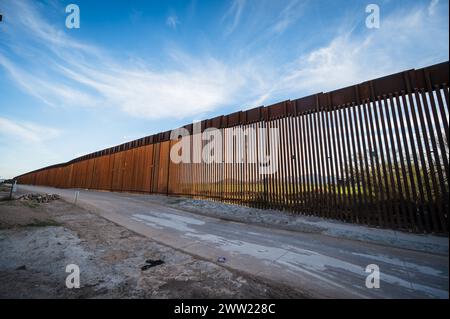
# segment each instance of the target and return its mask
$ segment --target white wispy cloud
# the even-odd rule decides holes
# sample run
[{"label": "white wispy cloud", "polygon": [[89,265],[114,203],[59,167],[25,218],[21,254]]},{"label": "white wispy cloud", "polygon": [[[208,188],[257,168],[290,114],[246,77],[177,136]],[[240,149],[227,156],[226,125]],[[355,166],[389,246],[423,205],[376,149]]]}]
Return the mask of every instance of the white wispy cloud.
[{"label": "white wispy cloud", "polygon": [[448,26],[443,28],[445,24],[444,17],[429,16],[426,6],[396,12],[390,15],[384,15],[381,29],[368,29],[362,34],[357,35],[351,30],[335,37],[326,45],[301,55],[294,62],[283,65],[277,81],[264,83],[267,90],[256,100],[259,104],[266,102],[274,96],[283,96],[293,98],[309,94],[336,89],[413,67],[417,68],[448,60],[449,45],[448,38]]},{"label": "white wispy cloud", "polygon": [[431,0],[428,6],[428,14],[431,15],[429,16],[434,15],[434,14],[439,3],[439,0]]},{"label": "white wispy cloud", "polygon": [[171,15],[167,17],[166,21],[166,25],[174,29],[176,29],[178,24],[180,24],[180,23],[177,16],[175,15]]},{"label": "white wispy cloud", "polygon": [[[41,18],[38,10],[32,10],[32,4],[9,2],[9,15],[16,24],[9,29],[12,34],[9,43],[11,49],[8,54],[0,52],[0,63],[14,80],[28,93],[53,106],[93,106],[114,107],[134,116],[155,119],[170,117],[182,118],[211,111],[234,99],[243,85],[249,81],[245,66],[230,66],[219,60],[207,55],[195,58],[172,51],[172,63],[170,68],[154,70],[143,62],[119,61],[114,59],[100,48],[69,38],[64,32],[60,31]],[[33,53],[32,59],[21,55],[29,48]],[[12,57],[26,60],[27,64],[22,64]],[[18,53],[14,55],[14,46],[19,46]],[[17,10],[16,3],[20,8],[24,5],[24,10]]]},{"label": "white wispy cloud", "polygon": [[11,120],[0,116],[0,135],[5,139],[19,140],[22,142],[31,143],[39,143],[59,136],[60,132],[58,129],[38,125],[34,123],[21,121],[17,121]]},{"label": "white wispy cloud", "polygon": [[300,17],[302,13],[302,7],[306,6],[306,1],[300,2],[297,0],[291,0],[283,9],[280,13],[275,24],[271,27],[271,31],[275,33],[282,33]]},{"label": "white wispy cloud", "polygon": [[[447,18],[439,13],[440,2],[433,0],[425,5],[407,8],[392,14],[382,14],[382,28],[356,33],[352,29],[345,33],[341,32],[323,46],[301,54],[294,60],[278,63],[263,52],[255,52],[236,61],[225,61],[206,54],[193,57],[176,50],[169,52],[170,62],[164,67],[156,69],[139,59],[124,61],[113,57],[99,47],[73,39],[44,20],[30,2],[9,1],[5,7],[11,17],[2,27],[10,37],[4,43],[8,50],[0,49],[0,64],[23,90],[53,106],[79,106],[114,108],[133,116],[154,119],[200,116],[224,106],[249,107],[274,102],[280,99],[300,97],[309,94],[338,88],[408,68],[424,66],[448,59],[448,26],[444,27]],[[278,14],[281,19],[271,26],[274,33],[284,32],[300,15],[290,15],[303,3],[292,0]],[[243,0],[235,0],[223,18],[223,22],[228,24],[228,31],[232,32],[240,22],[245,4]]]},{"label": "white wispy cloud", "polygon": [[225,13],[221,20],[226,23],[227,23],[226,34],[229,34],[233,32],[239,24],[242,14],[246,1],[244,0],[233,0],[230,7],[229,8]]},{"label": "white wispy cloud", "polygon": [[94,106],[96,99],[82,91],[60,83],[56,80],[42,76],[38,76],[16,65],[0,53],[0,65],[4,67],[19,86],[31,95],[40,99],[49,105],[54,106],[58,106],[68,104],[73,105]]}]

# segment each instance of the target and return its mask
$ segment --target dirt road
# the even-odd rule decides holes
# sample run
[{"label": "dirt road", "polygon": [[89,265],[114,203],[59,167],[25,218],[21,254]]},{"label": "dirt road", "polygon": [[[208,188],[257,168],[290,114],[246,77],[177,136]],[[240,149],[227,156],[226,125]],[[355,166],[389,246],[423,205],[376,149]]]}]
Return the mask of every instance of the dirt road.
[{"label": "dirt road", "polygon": [[[158,243],[77,206],[61,200],[54,200],[48,203],[25,200],[0,201],[0,298],[301,298],[305,296],[297,291],[284,285],[271,282],[262,282],[254,277],[226,269],[220,266]],[[65,271],[68,264],[77,264],[80,269],[80,289],[67,289],[65,282],[68,275]],[[140,269],[149,260],[163,260],[164,264],[145,270]]]},{"label": "dirt road", "polygon": [[[448,254],[437,254],[397,248],[358,241],[335,238],[318,233],[289,231],[252,225],[199,215],[159,204],[149,195],[101,192],[81,190],[77,204],[114,222],[154,240],[192,255],[217,263],[217,258],[221,256],[226,257],[226,262],[220,265],[230,270],[236,270],[260,278],[264,281],[282,283],[313,297],[388,298],[448,298]],[[377,264],[381,273],[380,289],[368,289],[365,284],[367,275],[366,268],[370,264]],[[22,190],[56,193],[69,201],[73,201],[75,190],[25,186],[18,186]]]}]

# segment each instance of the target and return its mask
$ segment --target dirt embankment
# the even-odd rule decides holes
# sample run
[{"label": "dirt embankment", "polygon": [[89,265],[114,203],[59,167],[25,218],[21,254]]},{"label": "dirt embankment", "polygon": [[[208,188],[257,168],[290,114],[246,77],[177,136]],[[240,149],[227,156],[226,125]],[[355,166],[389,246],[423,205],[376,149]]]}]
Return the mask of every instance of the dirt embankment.
[{"label": "dirt embankment", "polygon": [[[273,298],[304,298],[300,293],[274,283],[261,282],[257,279],[230,271],[214,263],[198,259],[186,254],[154,242],[98,216],[61,200],[51,200],[47,204],[30,199],[0,202],[0,298]],[[80,270],[80,289],[67,289],[65,282],[68,275],[65,271],[68,264],[77,264]],[[144,270],[142,268],[148,259],[165,261],[164,263]]]}]

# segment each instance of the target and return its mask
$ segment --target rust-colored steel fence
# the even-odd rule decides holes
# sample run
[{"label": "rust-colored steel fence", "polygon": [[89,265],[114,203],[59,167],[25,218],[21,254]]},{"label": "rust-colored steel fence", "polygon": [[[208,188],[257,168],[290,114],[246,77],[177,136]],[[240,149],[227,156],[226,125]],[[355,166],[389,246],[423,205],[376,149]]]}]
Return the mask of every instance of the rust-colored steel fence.
[{"label": "rust-colored steel fence", "polygon": [[[170,131],[160,133],[74,159],[69,162],[37,170],[17,177],[19,183],[69,188],[84,188],[117,191],[170,194],[206,198],[255,207],[285,210],[355,223],[421,232],[448,233],[449,189],[449,63],[445,62],[422,69],[406,71],[341,89],[218,117],[187,125],[182,129],[189,134],[182,138],[178,132],[172,140]],[[185,154],[185,160],[178,162],[171,160],[171,149],[184,142],[185,147],[176,155]]]}]

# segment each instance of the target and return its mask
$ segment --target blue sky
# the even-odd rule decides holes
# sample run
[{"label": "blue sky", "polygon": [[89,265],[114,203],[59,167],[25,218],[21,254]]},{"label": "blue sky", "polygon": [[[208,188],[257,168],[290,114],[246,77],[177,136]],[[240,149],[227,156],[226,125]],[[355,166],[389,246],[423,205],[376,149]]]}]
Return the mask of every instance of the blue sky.
[{"label": "blue sky", "polygon": [[[418,68],[449,60],[449,9],[447,0],[395,0],[373,1],[347,0],[323,1],[317,0],[155,1],[60,1],[56,0],[40,1],[0,0],[0,14],[4,15],[0,27],[0,177],[10,177],[44,166],[66,161],[84,154],[172,128],[200,119],[334,89],[409,68]],[[370,2],[380,6],[380,29],[367,29],[365,8]],[[80,7],[80,29],[67,29],[65,7],[72,2]]]}]

